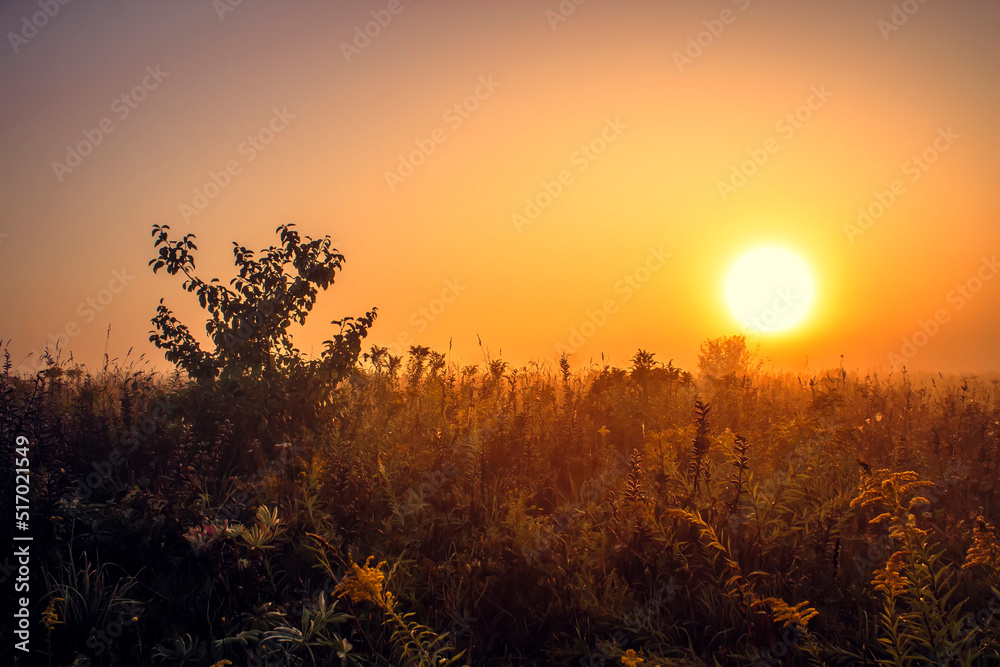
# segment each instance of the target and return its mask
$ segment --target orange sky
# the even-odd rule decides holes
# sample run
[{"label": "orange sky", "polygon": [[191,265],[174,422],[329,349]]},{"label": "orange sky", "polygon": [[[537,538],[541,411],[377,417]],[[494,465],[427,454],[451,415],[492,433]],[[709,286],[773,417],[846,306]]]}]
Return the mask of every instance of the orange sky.
[{"label": "orange sky", "polygon": [[[477,338],[515,364],[556,360],[558,346],[572,347],[575,365],[606,357],[622,364],[639,346],[692,368],[701,340],[741,330],[726,305],[722,287],[730,265],[748,248],[772,244],[794,250],[813,271],[817,297],[802,327],[761,339],[763,356],[789,370],[835,366],[888,368],[890,355],[907,352],[909,368],[950,371],[1000,370],[1000,285],[989,262],[1000,249],[996,186],[1000,6],[991,1],[900,3],[886,1],[549,2],[408,0],[360,2],[77,2],[13,1],[0,4],[0,24],[7,37],[0,65],[5,94],[0,159],[0,272],[0,331],[18,362],[62,332],[77,360],[97,366],[111,324],[110,356],[121,357],[131,346],[163,366],[162,355],[146,341],[160,296],[193,328],[200,311],[176,280],[148,270],[153,223],[198,235],[200,275],[230,278],[232,240],[256,249],[271,244],[278,224],[295,222],[303,235],[330,235],[348,262],[336,285],[321,298],[298,344],[317,351],[334,318],[380,308],[371,344],[420,343],[444,351],[452,338],[454,360],[481,361]],[[860,207],[876,211],[888,204],[866,229],[856,227]],[[222,186],[192,214],[213,173]],[[82,145],[79,163],[67,150]]]}]

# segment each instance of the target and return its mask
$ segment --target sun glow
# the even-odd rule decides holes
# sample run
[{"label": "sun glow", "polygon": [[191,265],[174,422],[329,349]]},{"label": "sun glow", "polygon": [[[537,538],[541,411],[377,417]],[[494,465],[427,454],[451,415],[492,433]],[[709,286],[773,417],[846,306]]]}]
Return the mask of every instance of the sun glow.
[{"label": "sun glow", "polygon": [[788,330],[801,323],[809,313],[815,292],[813,277],[806,263],[797,255],[782,247],[758,247],[747,252],[736,260],[729,271],[725,284],[725,297],[731,312],[747,332],[772,333]]}]

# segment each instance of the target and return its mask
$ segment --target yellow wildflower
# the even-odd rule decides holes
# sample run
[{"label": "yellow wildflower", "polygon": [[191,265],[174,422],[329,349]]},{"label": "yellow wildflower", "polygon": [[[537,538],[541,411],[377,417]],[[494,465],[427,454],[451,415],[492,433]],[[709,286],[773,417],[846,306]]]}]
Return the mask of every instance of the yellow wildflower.
[{"label": "yellow wildflower", "polygon": [[901,550],[893,553],[889,558],[884,568],[880,570],[874,575],[872,583],[876,589],[880,591],[888,598],[893,599],[903,594],[909,581],[900,571],[903,565],[903,560],[904,552]]},{"label": "yellow wildflower", "polygon": [[620,659],[622,664],[626,667],[636,667],[642,663],[645,662],[643,658],[639,657],[633,649],[628,649]]},{"label": "yellow wildflower", "polygon": [[373,602],[380,605],[388,605],[391,601],[391,593],[383,592],[383,584],[385,576],[381,569],[385,564],[384,560],[376,566],[370,566],[374,557],[370,556],[362,567],[356,563],[351,564],[352,571],[338,585],[335,590],[339,597],[349,596],[356,603],[363,600]]},{"label": "yellow wildflower", "polygon": [[62,597],[51,599],[48,605],[42,614],[42,624],[50,631],[54,629],[57,624],[61,624],[64,621],[59,620],[58,612],[56,609],[56,603],[65,601]]},{"label": "yellow wildflower", "polygon": [[996,528],[982,517],[978,517],[976,523],[973,534],[973,543],[968,550],[965,562],[961,569],[970,569],[978,565],[994,571],[1000,572],[1000,547],[998,543]]},{"label": "yellow wildflower", "polygon": [[805,628],[810,620],[819,615],[816,610],[808,606],[808,601],[801,602],[793,606],[789,606],[783,599],[773,597],[762,600],[762,603],[768,606],[774,615],[775,621],[784,623],[786,627],[791,624],[797,625],[802,628]]}]

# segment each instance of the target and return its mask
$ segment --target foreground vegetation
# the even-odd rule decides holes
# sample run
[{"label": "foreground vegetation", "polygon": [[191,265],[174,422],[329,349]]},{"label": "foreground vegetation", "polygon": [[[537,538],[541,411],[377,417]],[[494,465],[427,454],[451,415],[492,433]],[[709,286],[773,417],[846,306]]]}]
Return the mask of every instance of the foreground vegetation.
[{"label": "foreground vegetation", "polygon": [[[50,358],[46,368],[31,376],[16,375],[8,359],[0,378],[0,443],[3,449],[4,503],[13,497],[14,438],[23,434],[31,442],[33,648],[44,664],[179,665],[990,665],[1000,661],[1000,546],[997,541],[1000,410],[997,382],[970,378],[883,378],[837,370],[811,377],[761,373],[741,336],[705,343],[697,372],[685,372],[640,349],[627,368],[513,367],[487,356],[478,366],[456,367],[442,354],[419,346],[400,359],[375,346],[362,355],[360,343],[375,314],[344,322],[321,359],[306,362],[283,336],[291,307],[311,308],[309,285],[342,258],[286,232],[268,263],[243,254],[242,281],[269,288],[226,291],[193,275],[194,261],[160,229],[163,267],[188,276],[184,287],[213,308],[215,351],[205,352],[163,306],[156,314],[154,340],[179,367],[166,376],[130,364],[109,365],[97,373]],[[301,281],[271,279],[293,262]]]}]

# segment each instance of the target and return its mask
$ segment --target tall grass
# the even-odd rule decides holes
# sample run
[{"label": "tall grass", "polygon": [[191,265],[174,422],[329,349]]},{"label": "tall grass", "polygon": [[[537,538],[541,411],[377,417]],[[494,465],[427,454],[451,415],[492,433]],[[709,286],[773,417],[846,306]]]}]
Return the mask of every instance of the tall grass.
[{"label": "tall grass", "polygon": [[402,360],[374,347],[320,404],[305,410],[293,388],[192,379],[110,364],[98,373],[53,359],[34,377],[0,373],[0,434],[5,498],[11,494],[10,450],[17,434],[32,441],[32,525],[39,562],[33,602],[38,652],[51,664],[278,665],[313,664],[979,665],[1000,664],[1000,553],[996,548],[1000,462],[998,382],[984,379],[861,375],[840,370],[813,376],[761,373],[757,367],[693,375],[640,350],[628,368],[512,367],[500,360],[459,368],[431,349],[416,347]]}]

